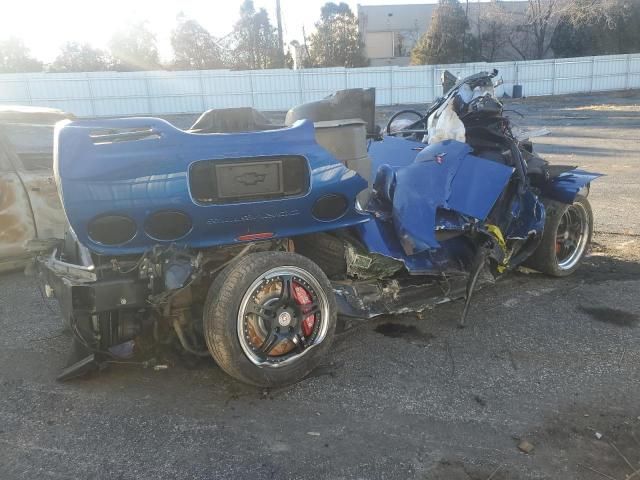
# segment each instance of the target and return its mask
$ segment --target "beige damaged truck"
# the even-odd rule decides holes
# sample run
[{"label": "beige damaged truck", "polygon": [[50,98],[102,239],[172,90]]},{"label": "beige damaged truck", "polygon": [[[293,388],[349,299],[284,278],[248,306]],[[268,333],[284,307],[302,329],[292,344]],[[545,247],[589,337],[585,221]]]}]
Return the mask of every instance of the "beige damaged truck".
[{"label": "beige damaged truck", "polygon": [[63,238],[65,221],[53,175],[53,131],[56,122],[73,116],[60,110],[40,107],[0,106],[0,272],[22,268],[40,247],[45,248],[50,238]]}]

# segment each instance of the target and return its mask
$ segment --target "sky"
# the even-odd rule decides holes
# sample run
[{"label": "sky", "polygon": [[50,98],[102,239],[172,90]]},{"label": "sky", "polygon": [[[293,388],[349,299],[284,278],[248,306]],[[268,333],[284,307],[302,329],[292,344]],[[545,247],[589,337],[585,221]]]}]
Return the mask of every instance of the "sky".
[{"label": "sky", "polygon": [[[32,55],[46,62],[53,61],[63,43],[70,41],[87,42],[98,48],[105,48],[113,32],[126,23],[147,20],[149,27],[156,35],[162,60],[170,59],[171,53],[169,38],[179,12],[184,12],[186,16],[197,20],[215,36],[220,37],[230,32],[239,15],[241,0],[113,0],[103,2],[92,0],[2,0],[0,10],[0,40],[12,36],[20,37],[31,50]],[[295,39],[302,41],[302,28],[304,24],[308,36],[319,16],[321,7],[327,0],[281,0],[284,36],[286,43]],[[345,0],[356,14],[358,3],[369,5],[420,3],[434,3],[438,0]],[[255,8],[266,7],[275,26],[275,0],[254,0]]]}]

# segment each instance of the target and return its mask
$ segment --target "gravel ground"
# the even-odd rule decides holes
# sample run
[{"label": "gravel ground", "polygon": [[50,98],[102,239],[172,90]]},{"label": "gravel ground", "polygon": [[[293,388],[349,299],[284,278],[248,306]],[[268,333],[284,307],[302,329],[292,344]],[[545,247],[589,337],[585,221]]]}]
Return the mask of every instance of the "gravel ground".
[{"label": "gravel ground", "polygon": [[[62,331],[53,303],[44,301],[32,280],[17,273],[0,278],[0,479],[67,478],[151,479],[168,478],[270,479],[274,478],[503,480],[508,479],[622,479],[640,466],[640,215],[638,207],[640,196],[640,92],[616,94],[527,99],[507,104],[526,115],[519,123],[552,128],[552,135],[536,140],[537,149],[553,162],[574,164],[608,174],[593,184],[591,196],[597,223],[593,252],[572,278],[552,279],[536,274],[516,274],[479,293],[471,310],[471,327],[460,331],[455,325],[462,306],[458,303],[440,306],[422,319],[404,315],[355,324],[337,337],[331,358],[309,378],[290,388],[273,391],[256,390],[231,380],[209,360],[193,362],[178,358],[163,372],[122,364],[87,380],[61,384],[52,380],[65,363],[69,339]],[[517,448],[523,439],[534,447],[527,455]]]}]

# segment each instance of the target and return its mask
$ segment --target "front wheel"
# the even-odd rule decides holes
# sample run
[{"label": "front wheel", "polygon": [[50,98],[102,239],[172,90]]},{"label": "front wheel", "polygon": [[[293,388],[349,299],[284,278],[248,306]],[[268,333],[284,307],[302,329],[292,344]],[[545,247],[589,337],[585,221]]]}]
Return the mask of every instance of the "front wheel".
[{"label": "front wheel", "polygon": [[208,348],[214,359],[225,372],[243,382],[263,387],[276,387],[291,384],[301,380],[317,366],[329,349],[336,327],[337,309],[331,285],[326,276],[316,264],[301,255],[283,252],[261,252],[248,255],[232,264],[220,273],[210,287],[204,310],[204,333]]},{"label": "front wheel", "polygon": [[529,267],[552,276],[561,277],[570,275],[578,268],[584,257],[590,244],[593,231],[593,216],[590,204],[586,197],[578,194],[572,204],[565,204],[553,201],[545,203],[546,213],[545,226],[541,242],[534,253],[524,264]]}]

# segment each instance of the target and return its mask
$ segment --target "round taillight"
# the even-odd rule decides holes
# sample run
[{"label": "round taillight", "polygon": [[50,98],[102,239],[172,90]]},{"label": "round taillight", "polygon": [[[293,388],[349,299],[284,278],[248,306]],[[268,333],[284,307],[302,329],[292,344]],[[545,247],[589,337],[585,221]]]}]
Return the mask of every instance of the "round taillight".
[{"label": "round taillight", "polygon": [[123,244],[128,242],[134,238],[136,234],[136,224],[132,219],[124,215],[104,215],[95,218],[88,223],[88,234],[91,240],[97,243],[110,246]]},{"label": "round taillight", "polygon": [[159,211],[151,215],[146,219],[144,229],[146,234],[153,239],[163,241],[172,241],[182,238],[190,232],[192,228],[192,222],[190,217],[185,213],[178,211]]},{"label": "round taillight", "polygon": [[319,220],[324,221],[331,221],[340,218],[347,211],[348,205],[348,201],[343,195],[335,194],[329,194],[319,198],[314,204],[312,210],[313,216]]}]

